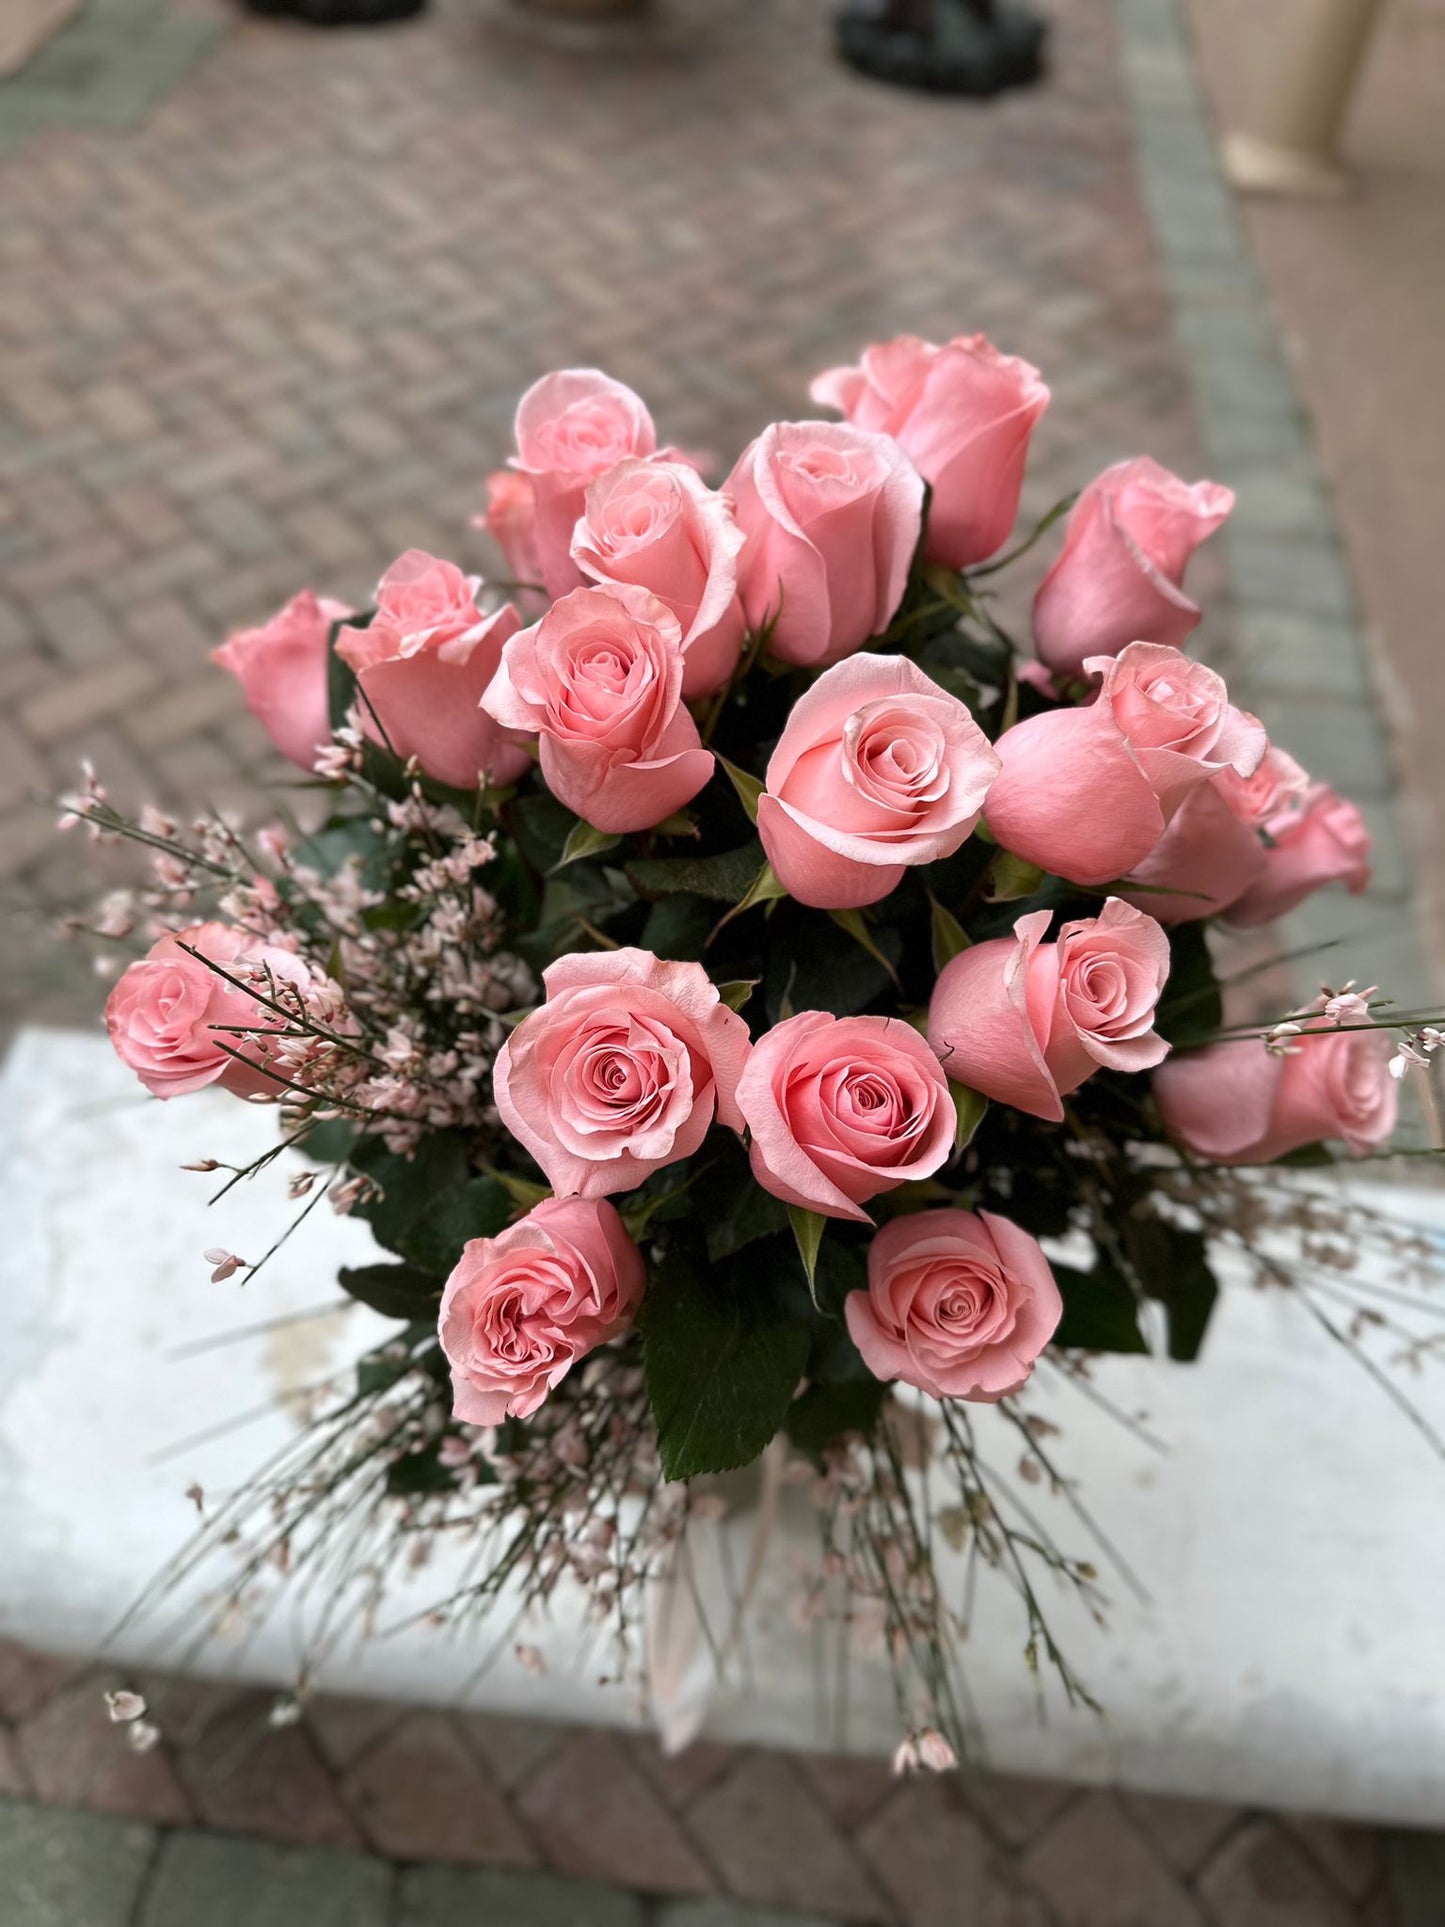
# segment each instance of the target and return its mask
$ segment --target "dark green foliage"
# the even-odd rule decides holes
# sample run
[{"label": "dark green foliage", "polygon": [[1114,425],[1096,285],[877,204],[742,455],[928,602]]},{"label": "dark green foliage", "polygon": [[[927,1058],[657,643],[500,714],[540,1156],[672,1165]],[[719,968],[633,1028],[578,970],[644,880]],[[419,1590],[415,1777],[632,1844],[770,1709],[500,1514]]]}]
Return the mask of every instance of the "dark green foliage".
[{"label": "dark green foliage", "polygon": [[359,1268],[343,1267],[339,1274],[339,1284],[348,1295],[384,1316],[411,1321],[419,1319],[429,1312],[434,1316],[441,1296],[442,1283],[435,1274],[412,1265],[380,1263]]},{"label": "dark green foliage", "polygon": [[818,1459],[826,1447],[850,1433],[869,1433],[877,1421],[889,1392],[887,1386],[873,1378],[828,1384],[814,1384],[788,1409],[786,1429],[789,1438],[799,1449]]},{"label": "dark green foliage", "polygon": [[755,1181],[745,1152],[733,1133],[717,1130],[711,1135],[705,1148],[705,1164],[689,1194],[696,1217],[704,1232],[708,1258],[714,1262],[728,1257],[757,1240],[787,1230],[787,1206]]},{"label": "dark green foliage", "polygon": [[[754,1460],[782,1426],[807,1360],[809,1339],[806,1322],[791,1313],[775,1279],[776,1264],[762,1263],[753,1249],[721,1264],[709,1264],[701,1239],[678,1236],[653,1271],[642,1320],[647,1383],[665,1476],[673,1481],[738,1467]],[[795,1271],[798,1262],[788,1240],[788,1256]]]},{"label": "dark green foliage", "polygon": [[504,1229],[514,1211],[504,1187],[491,1176],[478,1175],[461,1184],[440,1189],[429,1209],[409,1226],[405,1236],[405,1247],[410,1257],[444,1279],[455,1266],[465,1245],[472,1240],[494,1236]]},{"label": "dark green foliage", "polygon": [[1156,1017],[1156,1030],[1177,1049],[1208,1042],[1222,1023],[1222,997],[1202,923],[1188,922],[1175,925],[1170,931],[1171,973]]},{"label": "dark green foliage", "polygon": [[379,1186],[381,1194],[357,1206],[356,1214],[368,1220],[378,1241],[386,1248],[432,1269],[436,1253],[429,1220],[448,1199],[467,1185],[471,1176],[465,1138],[460,1133],[450,1130],[422,1137],[412,1158],[388,1152],[378,1139],[363,1138],[352,1152],[350,1163]]},{"label": "dark green foliage", "polygon": [[1122,1226],[1124,1246],[1136,1277],[1147,1295],[1161,1303],[1166,1312],[1169,1356],[1188,1362],[1197,1357],[1219,1290],[1207,1260],[1207,1246],[1201,1233],[1179,1227],[1152,1216],[1130,1216]]},{"label": "dark green foliage", "polygon": [[1054,1344],[1062,1348],[1121,1353],[1142,1352],[1147,1349],[1138,1324],[1138,1303],[1129,1285],[1116,1269],[1100,1259],[1089,1273],[1056,1264],[1053,1269],[1065,1304],[1064,1316],[1054,1336]]},{"label": "dark green foliage", "polygon": [[716,904],[731,905],[741,900],[766,862],[761,843],[755,839],[752,843],[711,856],[690,856],[635,860],[626,864],[626,875],[640,896],[652,900],[680,894],[698,896]]}]

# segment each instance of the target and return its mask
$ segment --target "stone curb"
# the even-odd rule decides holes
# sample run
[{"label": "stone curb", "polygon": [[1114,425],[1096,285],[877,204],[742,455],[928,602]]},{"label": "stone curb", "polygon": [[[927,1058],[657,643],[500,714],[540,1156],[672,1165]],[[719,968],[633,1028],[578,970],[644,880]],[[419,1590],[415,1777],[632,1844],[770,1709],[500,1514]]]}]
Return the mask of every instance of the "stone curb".
[{"label": "stone curb", "polygon": [[1308,768],[1362,803],[1375,839],[1375,879],[1353,903],[1332,892],[1286,919],[1287,948],[1296,951],[1337,938],[1327,964],[1308,958],[1298,966],[1301,988],[1311,988],[1321,975],[1377,979],[1400,1006],[1430,1004],[1439,993],[1413,901],[1412,861],[1398,780],[1364,632],[1326,483],[1265,290],[1250,256],[1231,194],[1218,165],[1215,138],[1179,0],[1115,0],[1134,121],[1137,172],[1173,311],[1175,334],[1193,376],[1202,446],[1212,475],[1236,488],[1239,503],[1221,538],[1235,605],[1238,646],[1219,658],[1235,692]]}]

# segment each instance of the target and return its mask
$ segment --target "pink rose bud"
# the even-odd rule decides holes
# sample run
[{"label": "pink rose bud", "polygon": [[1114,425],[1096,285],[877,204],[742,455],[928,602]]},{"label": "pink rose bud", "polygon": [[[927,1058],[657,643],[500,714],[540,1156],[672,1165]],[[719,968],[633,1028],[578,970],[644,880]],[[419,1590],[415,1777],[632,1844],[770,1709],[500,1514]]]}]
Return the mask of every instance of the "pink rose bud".
[{"label": "pink rose bud", "polygon": [[1010,852],[1056,875],[1092,887],[1126,877],[1152,852],[1185,798],[1223,768],[1252,776],[1266,753],[1267,737],[1258,720],[1230,704],[1223,679],[1170,647],[1135,641],[1114,658],[1091,657],[1084,667],[1103,678],[1096,697],[1088,706],[1047,711],[1014,726],[995,745],[1002,767],[989,792],[985,816],[994,835]]},{"label": "pink rose bud", "polygon": [[904,657],[865,655],[854,656],[827,670],[795,704],[767,767],[767,791],[759,800],[758,829],[771,866],[790,895],[807,905],[831,909],[861,906],[883,898],[903,879],[906,868],[952,855],[974,830],[999,759],[967,709]]},{"label": "pink rose bud", "polygon": [[1153,1067],[1165,1057],[1169,1046],[1153,1030],[1154,1013],[1170,968],[1168,939],[1154,918],[1112,897],[1098,917],[1063,924],[1053,944],[1042,942],[1052,914],[1044,910],[1019,917],[1014,936],[975,944],[950,960],[940,975],[930,1003],[928,1040],[951,1080],[1031,1114],[1058,1122],[1064,1115],[1062,1100],[1101,1067],[1131,1072]]},{"label": "pink rose bud", "polygon": [[1241,777],[1228,768],[1219,772],[1184,800],[1152,853],[1132,869],[1130,882],[1149,886],[1139,894],[1123,888],[1119,893],[1163,922],[1196,920],[1218,914],[1252,888],[1265,873],[1267,853],[1264,832],[1296,811],[1309,779],[1288,754],[1272,744],[1252,777]]},{"label": "pink rose bud", "polygon": [[939,1209],[897,1216],[873,1236],[868,1252],[868,1289],[850,1293],[844,1307],[849,1331],[871,1373],[881,1380],[899,1379],[936,1398],[993,1403],[1020,1390],[1062,1318],[1063,1305],[1052,1270],[1035,1237],[995,1213]]},{"label": "pink rose bud", "polygon": [[777,1024],[755,1044],[737,1088],[737,1102],[751,1132],[751,1165],[761,1186],[787,1202],[829,1216],[868,1222],[862,1203],[907,1181],[929,1177],[952,1152],[957,1117],[945,1076],[925,1042],[911,1026],[898,1019],[866,1015],[840,1018],[809,1010]]},{"label": "pink rose bud", "polygon": [[1250,929],[1287,914],[1314,891],[1336,881],[1344,883],[1352,894],[1359,894],[1370,883],[1372,839],[1358,807],[1325,784],[1312,785],[1293,806],[1270,817],[1265,825],[1270,843],[1264,848],[1262,869],[1256,880],[1230,903],[1225,916],[1229,923]]},{"label": "pink rose bud", "polygon": [[1114,464],[1083,489],[1069,517],[1063,551],[1041,584],[1034,601],[1033,624],[1038,656],[1058,677],[1077,677],[1089,657],[1116,654],[1136,638],[1181,647],[1200,621],[1201,612],[1181,589],[1186,566],[1193,551],[1222,525],[1234,505],[1233,491],[1205,480],[1190,486],[1146,456]]},{"label": "pink rose bud", "polygon": [[558,1193],[597,1197],[633,1189],[654,1172],[695,1152],[715,1118],[739,1133],[744,1125],[735,1094],[750,1048],[747,1026],[724,1004],[699,963],[666,962],[639,948],[566,955],[543,971],[546,1001],[513,1031],[493,1066],[494,1099],[504,1124],[537,1161]]},{"label": "pink rose bud", "polygon": [[[497,545],[514,582],[520,585],[541,586],[542,567],[536,536],[536,513],[534,485],[531,477],[512,469],[502,469],[490,473],[485,482],[487,505],[483,514],[473,518],[472,525],[485,531]],[[524,589],[518,591],[519,604],[528,592]]]},{"label": "pink rose bud", "polygon": [[1379,1148],[1394,1130],[1399,1094],[1388,1070],[1389,1036],[1383,1031],[1332,1029],[1317,1018],[1290,1036],[1287,1050],[1271,1052],[1259,1038],[1234,1039],[1199,1050],[1176,1053],[1154,1074],[1153,1089],[1167,1131],[1196,1156],[1215,1162],[1265,1163],[1303,1146],[1329,1140],[1342,1140],[1351,1154],[1361,1157]]},{"label": "pink rose bud", "polygon": [[213,652],[213,660],[239,679],[249,711],[258,718],[282,756],[309,772],[315,768],[317,752],[331,741],[328,701],[328,641],[332,624],[354,613],[344,604],[304,591],[300,593],[262,627],[238,632]]},{"label": "pink rose bud", "polygon": [[454,1417],[464,1423],[488,1426],[533,1414],[579,1359],[629,1328],[645,1289],[645,1267],[615,1208],[606,1202],[557,1197],[538,1204],[527,1216],[495,1237],[470,1240],[444,1288],[439,1317],[439,1340],[452,1372]]},{"label": "pink rose bud", "polygon": [[516,467],[532,481],[534,516],[532,536],[541,573],[539,577],[549,596],[563,595],[584,579],[570,552],[575,525],[583,514],[588,483],[628,456],[652,456],[657,446],[655,427],[645,405],[632,390],[595,369],[568,369],[544,376],[523,394],[516,413]]},{"label": "pink rose bud", "polygon": [[857,367],[834,368],[816,378],[810,391],[814,400],[839,408],[851,423],[895,437],[931,488],[925,557],[961,570],[983,562],[1004,544],[1016,520],[1031,434],[1049,401],[1049,390],[1030,363],[998,352],[983,335],[957,338],[941,347],[910,335],[865,350]]},{"label": "pink rose bud", "polygon": [[[145,958],[128,966],[106,1000],[106,1022],[114,1049],[154,1096],[164,1098],[186,1095],[214,1083],[238,1096],[279,1096],[285,1085],[256,1066],[264,1062],[264,1048],[240,1032],[278,1030],[286,1021],[214,971],[203,958],[220,965],[231,977],[244,979],[252,966],[266,966],[277,984],[310,985],[313,973],[296,954],[219,923],[207,922],[159,939]],[[261,978],[257,986],[268,998],[273,995]]]},{"label": "pink rose bud", "polygon": [[540,623],[512,637],[483,700],[488,714],[511,729],[539,736],[542,775],[557,798],[600,831],[622,834],[654,827],[685,805],[708,781],[715,765],[681,699],[684,664],[681,628],[671,611],[647,590],[628,586],[578,589],[557,601]]},{"label": "pink rose bud", "polygon": [[755,633],[776,618],[768,646],[780,661],[817,668],[837,661],[885,630],[902,600],[921,525],[924,482],[893,439],[835,422],[774,423],[744,451],[725,487],[746,540],[738,560],[740,590],[749,626]]},{"label": "pink rose bud", "polygon": [[528,753],[479,708],[480,699],[500,663],[502,644],[518,630],[519,618],[510,604],[485,617],[476,605],[479,580],[420,550],[408,550],[389,568],[378,586],[376,613],[367,629],[345,628],[338,637],[337,651],[357,674],[365,726],[405,761],[415,756],[422,771],[440,783],[469,791],[485,781],[503,785],[516,779],[529,765]]},{"label": "pink rose bud", "polygon": [[744,540],[725,497],[707,488],[693,468],[681,462],[630,458],[618,463],[590,485],[572,540],[571,555],[584,574],[601,584],[633,585],[650,591],[669,608],[680,626],[684,659],[683,698],[688,701],[715,693],[730,677],[738,661],[746,624],[737,593],[737,556]]}]

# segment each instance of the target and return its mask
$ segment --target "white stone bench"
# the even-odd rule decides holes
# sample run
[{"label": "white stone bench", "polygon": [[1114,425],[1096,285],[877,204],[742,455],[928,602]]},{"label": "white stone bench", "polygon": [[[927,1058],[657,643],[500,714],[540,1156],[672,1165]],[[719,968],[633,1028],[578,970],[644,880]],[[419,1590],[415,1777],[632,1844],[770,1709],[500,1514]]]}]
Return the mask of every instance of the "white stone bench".
[{"label": "white stone bench", "polygon": [[[1131,1358],[1105,1361],[1096,1381],[1120,1407],[1148,1411],[1170,1454],[1159,1458],[1061,1384],[1047,1407],[1065,1431],[1055,1448],[1102,1525],[1147,1580],[1153,1603],[1143,1606],[1106,1575],[1114,1607],[1104,1635],[1059,1599],[1056,1616],[1074,1667],[1109,1709],[1107,1721],[1055,1708],[1041,1724],[1021,1657],[1021,1621],[999,1586],[970,1646],[969,1676],[995,1767],[1431,1826],[1445,1813],[1444,1468],[1387,1400],[1284,1292],[1231,1291],[1221,1303],[1203,1362],[1190,1368]],[[272,1116],[216,1095],[165,1105],[145,1099],[97,1036],[31,1031],[20,1035],[0,1079],[0,1633],[86,1656],[194,1527],[187,1486],[220,1492],[242,1480],[289,1432],[284,1409],[160,1460],[173,1446],[323,1377],[391,1328],[359,1307],[177,1359],[194,1341],[332,1301],[336,1266],[365,1259],[369,1233],[321,1207],[252,1286],[208,1284],[202,1249],[219,1244],[254,1259],[294,1211],[276,1178],[240,1187],[212,1212],[204,1202],[215,1181],[176,1169],[201,1154],[242,1162],[271,1142]],[[565,1621],[534,1635],[549,1661],[540,1680],[509,1659],[469,1687],[481,1651],[420,1627],[336,1656],[323,1678],[330,1688],[444,1703],[467,1691],[475,1704],[610,1723],[638,1717],[631,1700],[596,1683],[596,1654]],[[749,1648],[755,1691],[730,1682],[714,1701],[707,1729],[720,1737],[797,1744],[836,1737],[816,1728],[812,1645],[787,1612],[786,1545],[779,1542]],[[212,1671],[289,1685],[298,1661],[296,1625],[283,1611],[243,1645],[211,1644],[200,1662]],[[881,1753],[897,1736],[882,1676],[859,1667],[846,1744]],[[1445,1371],[1412,1384],[1420,1407],[1445,1426]],[[1391,1191],[1402,1213],[1445,1225],[1445,1199]],[[446,1592],[446,1575],[432,1568],[396,1606],[398,1617]],[[117,1649],[126,1660],[156,1659],[153,1621],[135,1625]],[[1060,1502],[1041,1498],[1062,1545],[1091,1556]],[[185,1593],[168,1601],[167,1620],[185,1612]],[[1018,1457],[998,1434],[999,1463]]]}]

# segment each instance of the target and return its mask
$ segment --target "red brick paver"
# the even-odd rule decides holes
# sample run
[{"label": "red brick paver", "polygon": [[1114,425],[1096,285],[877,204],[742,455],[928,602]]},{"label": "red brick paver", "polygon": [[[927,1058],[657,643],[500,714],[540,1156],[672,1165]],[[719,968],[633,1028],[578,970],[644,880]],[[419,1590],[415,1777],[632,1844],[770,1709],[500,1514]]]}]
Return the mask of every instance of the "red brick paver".
[{"label": "red brick paver", "polygon": [[108,1672],[48,1660],[11,1645],[0,1649],[12,1716],[0,1716],[0,1797],[124,1814],[170,1826],[200,1825],[293,1845],[362,1846],[402,1864],[424,1861],[588,1879],[651,1897],[695,1895],[877,1927],[1179,1927],[1397,1927],[1376,1832],[1307,1816],[1267,1817],[1216,1804],[1084,1790],[1055,1781],[982,1775],[896,1781],[880,1762],[700,1744],[670,1761],[649,1737],[574,1730],[495,1714],[428,1712],[359,1699],[313,1699],[298,1724],[273,1725],[270,1694],[149,1676],[142,1682],[161,1741],[138,1754],[106,1716],[101,1689],[121,1683]]},{"label": "red brick paver", "polygon": [[[1040,508],[1122,451],[1142,448],[1188,470],[1194,437],[1130,160],[1129,133],[1110,14],[1087,0],[1056,0],[1056,72],[1048,88],[975,109],[866,84],[835,63],[820,0],[770,0],[766,7],[674,0],[614,40],[584,31],[553,45],[505,0],[437,0],[424,20],[387,34],[312,35],[243,16],[137,130],[37,134],[4,164],[8,225],[0,246],[0,354],[11,430],[0,473],[0,871],[51,908],[82,896],[83,852],[53,850],[25,795],[69,784],[78,755],[93,753],[123,797],[154,787],[167,803],[235,802],[265,745],[204,653],[232,627],[259,619],[302,582],[361,598],[399,548],[415,541],[477,564],[484,546],[466,527],[484,472],[504,456],[516,393],[548,366],[598,361],[645,393],[667,438],[731,455],[770,418],[809,413],[807,379],[872,337],[981,328],[1046,369],[1057,399],[1039,440],[1028,505]],[[0,980],[18,1013],[85,1014],[97,995],[80,965],[58,978],[48,928],[8,918]]]}]

